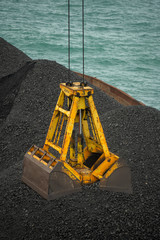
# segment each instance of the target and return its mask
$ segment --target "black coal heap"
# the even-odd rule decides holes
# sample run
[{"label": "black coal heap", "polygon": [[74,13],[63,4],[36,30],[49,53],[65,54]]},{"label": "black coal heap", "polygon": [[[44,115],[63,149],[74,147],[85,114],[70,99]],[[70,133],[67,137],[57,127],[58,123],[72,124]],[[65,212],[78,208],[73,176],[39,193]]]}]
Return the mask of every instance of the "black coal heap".
[{"label": "black coal heap", "polygon": [[[89,186],[85,186],[82,192],[71,195],[49,202],[43,199],[21,181],[23,157],[25,153],[32,144],[43,146],[46,135],[52,114],[60,92],[59,83],[67,81],[68,72],[66,68],[54,61],[40,60],[32,60],[22,52],[0,37],[0,140],[0,162],[1,166],[0,175],[0,188],[1,192],[0,199],[1,206],[0,211],[0,239],[96,239],[160,239],[160,233],[159,228],[160,212],[159,208],[160,190],[160,111],[150,107],[144,106],[133,106],[125,107],[95,87],[94,99],[106,137],[107,142],[111,151],[128,161],[131,168],[132,174],[133,194],[113,193],[105,191],[101,191],[96,184]],[[82,80],[77,75],[71,72],[71,80],[76,81]]]}]

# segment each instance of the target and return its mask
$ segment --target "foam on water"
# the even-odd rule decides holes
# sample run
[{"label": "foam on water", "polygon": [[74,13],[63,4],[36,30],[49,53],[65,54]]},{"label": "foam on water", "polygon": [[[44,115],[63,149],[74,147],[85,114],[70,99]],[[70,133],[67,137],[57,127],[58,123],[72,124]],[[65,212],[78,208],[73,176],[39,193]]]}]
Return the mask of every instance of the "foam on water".
[{"label": "foam on water", "polygon": [[[105,0],[87,0],[85,3],[85,73],[98,78],[123,90],[146,104],[154,107],[160,109],[160,15],[160,0],[144,0],[140,1],[136,0],[132,1],[126,0],[119,1]],[[23,51],[29,56],[34,59],[47,59],[54,60],[68,67],[67,45],[68,47],[67,38],[67,0],[54,1],[50,0],[41,1],[37,0],[0,0],[0,31],[3,38]],[[71,0],[71,70],[82,72],[82,67],[81,14],[81,1]]]}]

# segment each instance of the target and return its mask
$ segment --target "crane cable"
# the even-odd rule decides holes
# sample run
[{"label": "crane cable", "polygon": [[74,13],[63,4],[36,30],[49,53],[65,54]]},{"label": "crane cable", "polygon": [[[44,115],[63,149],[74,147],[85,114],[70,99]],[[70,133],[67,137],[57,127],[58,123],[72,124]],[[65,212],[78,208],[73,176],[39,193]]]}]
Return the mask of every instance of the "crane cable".
[{"label": "crane cable", "polygon": [[68,83],[66,84],[71,85],[72,85],[72,81],[70,79],[70,0],[68,0]]},{"label": "crane cable", "polygon": [[[67,85],[72,85],[72,82],[70,78],[70,0],[68,0],[68,80]],[[82,55],[83,63],[83,81],[81,83],[82,87],[83,86],[87,83],[84,83],[84,0],[82,0],[82,43],[83,55],[82,53],[83,57]]]},{"label": "crane cable", "polygon": [[84,0],[82,0],[82,41],[83,55],[83,86],[84,84]]}]

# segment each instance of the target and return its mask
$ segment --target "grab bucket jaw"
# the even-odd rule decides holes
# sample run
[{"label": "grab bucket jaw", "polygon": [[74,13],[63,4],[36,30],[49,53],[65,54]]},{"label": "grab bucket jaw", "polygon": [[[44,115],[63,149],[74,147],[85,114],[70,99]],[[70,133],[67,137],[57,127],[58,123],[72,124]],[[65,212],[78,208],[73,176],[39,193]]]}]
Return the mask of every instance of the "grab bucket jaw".
[{"label": "grab bucket jaw", "polygon": [[[24,159],[22,180],[29,186],[42,196],[48,200],[57,198],[71,193],[80,191],[82,187],[82,184],[90,184],[100,180],[100,188],[112,191],[126,192],[131,193],[132,191],[130,170],[127,164],[117,156],[109,151],[101,123],[93,99],[93,89],[88,86],[81,86],[81,83],[76,82],[71,85],[64,83],[60,83],[61,92],[56,105],[50,124],[43,148],[38,148],[34,144],[25,155]],[[79,129],[77,141],[77,147],[76,145],[76,141],[74,136],[76,128],[75,123],[79,123]],[[59,143],[62,133],[64,133],[62,145]],[[83,148],[82,133],[86,144],[85,148]],[[59,158],[54,157],[53,154],[58,157]]]},{"label": "grab bucket jaw", "polygon": [[130,193],[130,195],[133,191],[132,190],[131,176],[131,172],[130,169],[125,160],[119,158],[117,162],[109,169],[100,181],[100,186],[99,184],[100,189],[102,189],[115,192],[119,192]]},{"label": "grab bucket jaw", "polygon": [[46,199],[51,200],[71,193],[81,191],[81,186],[80,182],[78,182],[76,178],[72,179],[66,173],[63,163],[56,160],[56,163],[54,167],[48,165],[51,165],[49,164],[44,164],[38,160],[33,156],[27,153],[26,153],[24,157],[23,170],[22,181],[25,183],[38,193],[43,197]]}]

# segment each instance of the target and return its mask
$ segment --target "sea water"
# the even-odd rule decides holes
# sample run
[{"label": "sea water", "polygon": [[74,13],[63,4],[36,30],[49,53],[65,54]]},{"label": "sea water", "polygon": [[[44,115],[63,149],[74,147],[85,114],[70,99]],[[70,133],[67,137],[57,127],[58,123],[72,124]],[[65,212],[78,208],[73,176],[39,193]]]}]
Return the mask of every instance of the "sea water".
[{"label": "sea water", "polygon": [[[85,0],[85,47],[84,52],[85,74],[98,78],[124,91],[147,105],[160,109],[160,0]],[[54,60],[63,65],[68,66],[68,0],[0,0],[0,36],[24,52],[33,59],[45,59]],[[71,69],[75,71],[82,72],[82,10],[81,0],[70,0],[71,28]]]}]

